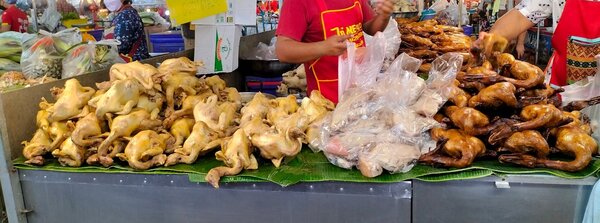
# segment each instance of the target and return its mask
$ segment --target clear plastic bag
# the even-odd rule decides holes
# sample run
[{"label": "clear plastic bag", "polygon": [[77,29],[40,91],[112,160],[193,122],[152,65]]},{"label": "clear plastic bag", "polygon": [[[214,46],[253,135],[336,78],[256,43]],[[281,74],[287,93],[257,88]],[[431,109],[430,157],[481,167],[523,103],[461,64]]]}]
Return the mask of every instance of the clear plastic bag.
[{"label": "clear plastic bag", "polygon": [[78,29],[72,28],[53,34],[42,30],[36,39],[34,38],[28,41],[23,44],[23,52],[21,60],[22,69],[26,77],[30,79],[45,76],[59,79],[62,74],[62,60],[65,54],[68,50],[82,41],[81,35]]},{"label": "clear plastic bag", "polygon": [[346,56],[340,56],[338,63],[338,88],[339,98],[343,99],[344,92],[348,89],[352,87],[366,88],[374,84],[380,74],[385,56],[386,48],[386,39],[383,33],[379,32],[373,37],[372,43],[366,47],[357,48],[353,43],[348,42],[347,52]]},{"label": "clear plastic bag", "polygon": [[[347,58],[340,58],[340,78],[346,80],[342,86],[346,87],[339,103],[331,115],[331,120],[325,120],[321,130],[320,142],[312,143],[311,148],[316,151],[323,151],[330,162],[343,168],[357,167],[365,177],[374,177],[386,170],[392,173],[405,172],[411,169],[417,161],[423,151],[428,151],[436,146],[428,134],[428,130],[440,124],[430,117],[437,112],[442,104],[446,101],[454,79],[462,62],[462,57],[458,54],[446,54],[434,61],[429,79],[426,81],[415,74],[422,61],[404,54],[395,59],[388,70],[384,74],[380,70],[385,48],[379,39],[375,41],[367,47],[363,56],[356,56],[357,50],[350,45]],[[381,39],[382,35],[375,36]]]},{"label": "clear plastic bag", "polygon": [[44,11],[40,20],[41,25],[42,25],[51,31],[55,31],[58,26],[59,26],[61,18],[62,18],[61,14],[57,11],[56,1],[48,1],[48,5],[46,9]]},{"label": "clear plastic bag", "polygon": [[415,103],[411,105],[411,108],[419,114],[428,117],[433,117],[439,109],[447,100],[451,93],[451,87],[456,77],[456,75],[462,65],[463,58],[460,54],[454,53],[447,53],[434,60],[427,80],[427,89],[424,90],[420,97]]},{"label": "clear plastic bag", "polygon": [[125,63],[118,53],[118,48],[119,42],[114,40],[110,41],[106,40],[107,41],[93,42],[75,47],[68,52],[63,62],[63,69],[62,78],[67,78],[107,68],[116,63]]},{"label": "clear plastic bag", "polygon": [[[600,68],[599,66],[596,75],[592,76],[588,76],[587,78],[574,83],[563,87],[564,92],[560,93],[561,94],[563,106],[571,102],[575,101],[579,101],[588,100],[595,97],[600,96]],[[600,54],[595,57],[598,63],[600,63]]]}]

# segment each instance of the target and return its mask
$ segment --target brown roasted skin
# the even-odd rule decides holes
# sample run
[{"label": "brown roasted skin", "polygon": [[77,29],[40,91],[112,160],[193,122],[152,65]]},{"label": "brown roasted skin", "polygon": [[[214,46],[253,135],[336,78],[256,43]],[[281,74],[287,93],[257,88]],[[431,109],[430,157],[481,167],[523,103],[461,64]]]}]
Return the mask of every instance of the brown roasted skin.
[{"label": "brown roasted skin", "polygon": [[402,35],[402,40],[411,45],[415,47],[426,46],[426,47],[430,47],[434,46],[434,44],[430,39],[421,37],[413,34],[405,34],[407,35]]},{"label": "brown roasted skin", "polygon": [[475,136],[488,134],[493,128],[490,124],[489,120],[487,116],[481,112],[473,108],[465,107],[450,106],[445,109],[445,113],[450,119],[454,125],[458,127],[467,134]]},{"label": "brown roasted skin", "polygon": [[562,108],[565,110],[568,111],[576,111],[584,109],[584,108],[598,104],[600,104],[600,96],[596,97],[594,97],[588,100],[576,101],[571,102]]},{"label": "brown roasted skin", "polygon": [[511,83],[519,88],[530,89],[542,85],[545,77],[544,72],[538,67],[523,61],[515,60],[513,56],[509,54],[500,54],[494,58],[496,58],[496,63],[501,69],[510,71],[508,72],[503,72],[504,76],[499,75],[491,72],[485,72],[482,70],[476,69],[468,73],[465,79],[467,81],[479,81],[488,84],[496,83],[505,81]]},{"label": "brown roasted skin", "polygon": [[483,51],[486,58],[490,58],[492,57],[494,52],[504,52],[508,46],[509,43],[507,39],[499,35],[492,34],[488,34],[488,35],[484,37],[482,45]]},{"label": "brown roasted skin", "polygon": [[472,97],[469,101],[469,107],[490,107],[495,108],[503,106],[506,106],[514,108],[518,107],[518,102],[515,95],[516,88],[513,84],[506,82],[502,82],[490,86],[483,89],[476,95]]},{"label": "brown roasted skin", "polygon": [[[549,146],[545,138],[538,131],[532,130],[525,130],[525,131],[513,133],[506,141],[502,147],[497,151],[502,152],[509,152],[513,154],[532,154],[539,158],[546,158],[550,151]],[[500,159],[502,161],[503,154],[502,156],[501,154]]]},{"label": "brown roasted skin", "polygon": [[435,150],[425,154],[420,157],[419,162],[430,165],[457,168],[462,168],[470,166],[475,159],[485,154],[486,148],[483,142],[477,138],[469,135],[459,130],[455,129],[445,130],[441,128],[433,128],[431,132],[432,139],[438,141],[438,148]]},{"label": "brown roasted skin", "polygon": [[538,104],[534,105],[527,106],[520,112],[520,118],[523,122],[518,123],[510,126],[503,126],[497,129],[490,135],[489,142],[492,144],[496,144],[502,140],[508,137],[512,132],[528,130],[533,130],[541,128],[552,128],[568,122],[572,121],[572,118],[563,115],[561,111],[553,105],[547,104]]},{"label": "brown roasted skin", "polygon": [[527,155],[519,155],[505,156],[500,160],[503,162],[508,162],[529,167],[543,167],[561,170],[570,172],[574,172],[582,170],[591,162],[593,154],[597,152],[598,146],[595,140],[590,136],[591,130],[590,126],[581,122],[580,119],[580,113],[576,111],[570,113],[566,112],[565,116],[568,116],[575,121],[565,125],[551,130],[551,134],[556,137],[556,147],[559,153],[575,158],[571,161],[565,161],[545,159],[539,159],[533,156]]},{"label": "brown roasted skin", "polygon": [[448,101],[449,101],[458,107],[464,107],[468,106],[468,102],[471,97],[471,96],[462,89],[459,87],[460,83],[459,81],[455,80],[454,84],[451,87],[450,95],[448,99]]}]

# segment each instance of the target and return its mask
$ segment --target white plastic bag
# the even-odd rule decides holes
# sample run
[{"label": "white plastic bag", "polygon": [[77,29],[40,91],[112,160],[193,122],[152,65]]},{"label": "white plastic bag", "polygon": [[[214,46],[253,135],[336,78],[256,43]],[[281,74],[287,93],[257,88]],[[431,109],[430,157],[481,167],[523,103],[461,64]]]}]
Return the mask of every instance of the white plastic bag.
[{"label": "white plastic bag", "polygon": [[118,53],[118,49],[119,41],[115,40],[105,40],[98,42],[92,42],[75,47],[68,52],[63,62],[63,68],[62,79],[80,75],[86,73],[108,68],[116,63],[125,63]]},{"label": "white plastic bag", "polygon": [[[446,10],[445,11],[449,16],[451,21],[449,25],[456,26],[459,24],[459,20],[462,20],[460,24],[468,24],[469,19],[468,18],[468,14],[465,6],[461,7],[459,7],[458,2],[457,4],[456,0],[451,0]],[[462,16],[460,19],[459,16],[461,10],[462,12]]]},{"label": "white plastic bag", "polygon": [[[563,106],[571,102],[576,101],[581,101],[588,100],[592,98],[600,95],[600,67],[598,67],[597,72],[595,76],[589,76],[585,79],[579,81],[575,83],[563,87],[564,91],[561,94]],[[594,58],[596,58],[597,63],[600,63],[600,55],[598,55]]]},{"label": "white plastic bag", "polygon": [[[397,54],[401,44],[401,34],[398,28],[398,24],[395,19],[390,19],[386,27],[383,32],[386,40],[386,44],[385,57],[386,60],[394,60]],[[372,45],[373,37],[365,33],[364,38],[365,36],[365,41],[367,46]]]},{"label": "white plastic bag", "polygon": [[374,84],[382,68],[386,50],[386,39],[383,33],[379,32],[373,37],[372,43],[366,47],[356,48],[354,44],[350,42],[347,43],[347,52],[345,56],[340,56],[338,62],[338,95],[341,100],[345,91],[351,87],[360,87],[365,88]]},{"label": "white plastic bag", "polygon": [[25,76],[30,79],[45,76],[47,76],[59,79],[62,74],[62,60],[69,49],[82,42],[82,38],[78,28],[73,28],[58,32],[54,34],[41,30],[37,38],[31,39],[23,44],[23,52],[21,60],[21,65]]},{"label": "white plastic bag", "polygon": [[40,20],[41,25],[45,26],[48,30],[52,31],[56,30],[56,29],[60,23],[61,18],[62,18],[61,14],[57,11],[56,1],[48,1],[48,6],[44,11]]}]

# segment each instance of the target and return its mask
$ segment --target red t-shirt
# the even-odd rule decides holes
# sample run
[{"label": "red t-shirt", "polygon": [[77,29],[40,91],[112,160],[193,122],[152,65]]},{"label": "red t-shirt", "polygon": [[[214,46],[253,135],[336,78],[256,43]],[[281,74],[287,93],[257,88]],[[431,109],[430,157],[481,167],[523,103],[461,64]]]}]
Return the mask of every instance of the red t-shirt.
[{"label": "red t-shirt", "polygon": [[[279,23],[275,34],[279,36],[284,36],[300,42],[318,42],[324,40],[322,26],[320,20],[320,12],[319,8],[314,0],[285,0],[281,9]],[[354,4],[355,0],[324,0],[329,10],[341,9],[350,7]],[[374,17],[374,13],[368,3],[368,0],[356,0],[360,2],[363,13],[363,23],[370,21]]]},{"label": "red t-shirt", "polygon": [[16,7],[16,6],[12,5],[4,11],[2,15],[2,23],[6,23],[10,25],[11,27],[10,31],[12,31],[23,33],[28,31],[27,30],[29,24],[27,16],[27,14]]}]

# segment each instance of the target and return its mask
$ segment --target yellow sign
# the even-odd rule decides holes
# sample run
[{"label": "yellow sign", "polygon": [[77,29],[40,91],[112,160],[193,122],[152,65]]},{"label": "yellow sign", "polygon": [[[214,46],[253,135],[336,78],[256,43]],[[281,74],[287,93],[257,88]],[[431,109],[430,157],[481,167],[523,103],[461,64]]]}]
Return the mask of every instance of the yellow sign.
[{"label": "yellow sign", "polygon": [[203,18],[225,12],[227,11],[227,0],[166,0],[167,5],[170,11],[171,18],[178,24],[181,24],[193,21],[194,20]]}]

